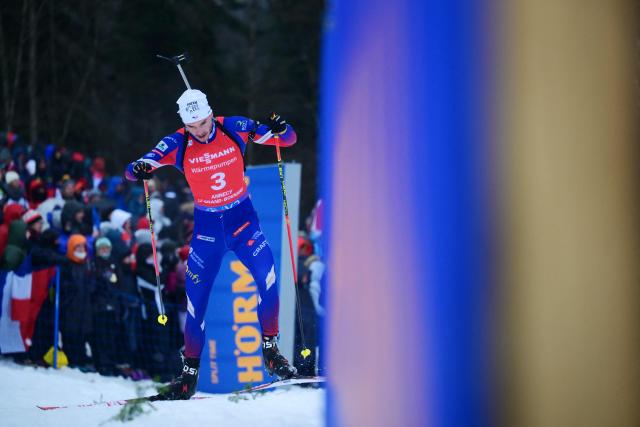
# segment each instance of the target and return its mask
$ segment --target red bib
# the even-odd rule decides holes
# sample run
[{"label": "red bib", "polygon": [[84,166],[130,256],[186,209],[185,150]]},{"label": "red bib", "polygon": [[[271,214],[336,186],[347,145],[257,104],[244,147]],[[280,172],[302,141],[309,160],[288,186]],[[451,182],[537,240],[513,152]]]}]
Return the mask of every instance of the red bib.
[{"label": "red bib", "polygon": [[190,135],[183,161],[184,174],[193,194],[195,204],[202,208],[219,208],[230,204],[244,196],[247,190],[244,178],[244,168],[242,154],[237,144],[217,128],[216,135],[213,141],[207,144],[199,143]]}]

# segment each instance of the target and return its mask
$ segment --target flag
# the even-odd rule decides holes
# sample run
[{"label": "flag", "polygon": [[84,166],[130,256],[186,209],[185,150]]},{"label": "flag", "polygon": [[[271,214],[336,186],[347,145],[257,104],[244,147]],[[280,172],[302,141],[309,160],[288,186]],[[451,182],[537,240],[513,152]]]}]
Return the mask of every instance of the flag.
[{"label": "flag", "polygon": [[38,314],[42,305],[48,294],[48,288],[55,275],[55,267],[50,267],[33,271],[31,263],[31,259],[28,255],[17,270],[8,272],[4,271],[0,272],[1,301],[0,308],[0,353],[24,352],[30,346]]}]

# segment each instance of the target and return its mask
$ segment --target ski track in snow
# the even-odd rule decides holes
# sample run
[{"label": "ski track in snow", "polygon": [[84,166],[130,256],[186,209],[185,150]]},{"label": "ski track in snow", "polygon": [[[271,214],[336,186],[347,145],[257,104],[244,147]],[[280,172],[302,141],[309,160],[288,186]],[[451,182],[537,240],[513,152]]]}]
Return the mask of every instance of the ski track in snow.
[{"label": "ski track in snow", "polygon": [[[42,411],[35,405],[60,406],[133,398],[138,396],[137,387],[148,387],[141,395],[153,394],[150,381],[135,382],[121,378],[105,377],[95,373],[83,373],[74,369],[65,368],[58,370],[22,366],[6,360],[0,360],[0,423],[3,427],[78,426],[134,426],[163,427],[193,425],[232,427],[308,427],[324,426],[324,413],[325,391],[321,389],[300,388],[280,389],[235,403],[229,400],[229,395],[215,395],[210,399],[187,401],[155,402],[153,406],[143,405],[147,413],[137,417],[132,421],[124,423],[110,419],[121,410],[122,406],[109,407],[102,405],[85,408],[67,408],[50,411]],[[208,395],[203,392],[196,395]]]}]

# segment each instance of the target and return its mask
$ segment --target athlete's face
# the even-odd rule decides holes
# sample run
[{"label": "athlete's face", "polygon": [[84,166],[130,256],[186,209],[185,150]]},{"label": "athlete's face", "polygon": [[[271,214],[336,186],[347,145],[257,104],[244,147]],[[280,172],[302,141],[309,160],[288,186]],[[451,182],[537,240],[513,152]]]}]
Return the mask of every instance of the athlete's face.
[{"label": "athlete's face", "polygon": [[197,139],[202,142],[206,142],[208,137],[212,130],[213,113],[206,118],[202,120],[189,124],[185,124],[187,131]]}]

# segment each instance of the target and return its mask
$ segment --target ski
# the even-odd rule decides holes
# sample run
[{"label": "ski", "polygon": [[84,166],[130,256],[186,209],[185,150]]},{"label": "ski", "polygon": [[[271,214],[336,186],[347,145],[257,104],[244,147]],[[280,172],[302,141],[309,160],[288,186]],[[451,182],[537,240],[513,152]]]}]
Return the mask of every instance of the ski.
[{"label": "ski", "polygon": [[287,386],[312,383],[325,383],[325,377],[317,377],[311,376],[307,377],[299,376],[301,377],[289,378],[291,379],[278,380],[237,391],[232,394],[248,393],[257,392],[265,390],[270,389]]},{"label": "ski", "polygon": [[[295,385],[314,383],[325,383],[325,377],[312,377],[299,377],[283,380],[279,380],[250,387],[230,393],[230,395],[247,394],[256,393],[271,389]],[[71,405],[50,406],[46,405],[35,405],[40,409],[45,411],[72,408],[84,408],[100,406],[112,407],[145,402],[161,402],[161,400],[152,400],[153,396],[142,397],[127,399]],[[214,395],[212,396],[194,396],[189,400],[200,400],[218,397]]]}]

